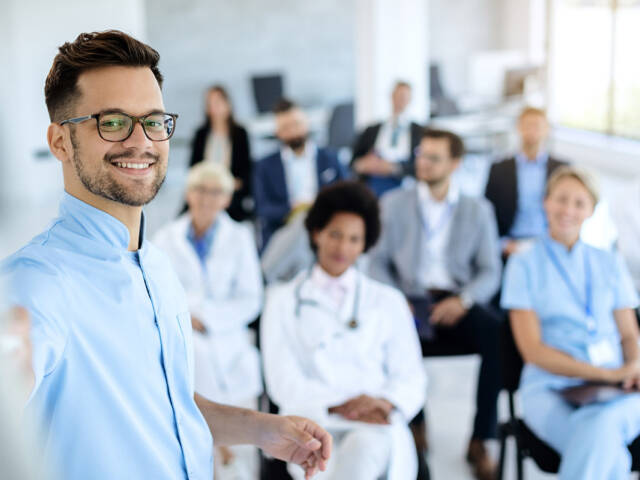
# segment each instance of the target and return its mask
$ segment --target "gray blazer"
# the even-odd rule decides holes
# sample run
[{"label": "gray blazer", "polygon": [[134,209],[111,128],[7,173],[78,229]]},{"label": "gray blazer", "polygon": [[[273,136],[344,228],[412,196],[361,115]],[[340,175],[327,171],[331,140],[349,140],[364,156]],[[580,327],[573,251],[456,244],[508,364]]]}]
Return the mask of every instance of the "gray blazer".
[{"label": "gray blazer", "polygon": [[[500,286],[502,267],[496,221],[492,205],[485,199],[460,195],[458,202],[453,215],[447,252],[447,263],[449,272],[458,286],[460,293],[465,293],[476,303],[488,303]],[[423,229],[420,218],[419,200],[417,188],[397,189],[390,192],[381,199],[382,233],[379,242],[372,250],[370,256],[369,272],[372,277],[400,289],[407,296],[425,294],[418,282],[418,269],[421,263]]]}]

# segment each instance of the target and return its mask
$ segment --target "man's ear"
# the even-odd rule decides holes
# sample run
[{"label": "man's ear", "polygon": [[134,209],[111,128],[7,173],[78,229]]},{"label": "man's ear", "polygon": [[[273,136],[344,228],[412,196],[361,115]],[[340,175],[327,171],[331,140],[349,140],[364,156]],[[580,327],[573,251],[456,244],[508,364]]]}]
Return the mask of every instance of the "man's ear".
[{"label": "man's ear", "polygon": [[47,133],[47,140],[51,152],[60,162],[64,163],[69,162],[73,155],[73,149],[68,131],[65,127],[55,123],[51,123],[48,128]]}]

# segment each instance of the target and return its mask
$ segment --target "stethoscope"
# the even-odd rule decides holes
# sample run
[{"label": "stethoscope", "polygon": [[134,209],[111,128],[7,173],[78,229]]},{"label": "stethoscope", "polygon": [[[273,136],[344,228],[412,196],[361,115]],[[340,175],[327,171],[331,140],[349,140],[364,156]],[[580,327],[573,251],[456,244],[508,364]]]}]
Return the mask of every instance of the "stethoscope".
[{"label": "stethoscope", "polygon": [[[305,305],[317,308],[323,310],[328,313],[335,314],[335,312],[325,307],[317,301],[312,299],[304,299],[301,295],[301,290],[304,283],[310,279],[312,269],[309,269],[304,277],[296,287],[294,294],[296,303],[295,308],[295,315],[297,319],[300,319],[302,305]],[[351,318],[345,325],[349,329],[354,330],[359,327],[358,315],[359,311],[359,303],[361,284],[360,275],[357,273],[356,287],[354,297],[354,301]]]}]

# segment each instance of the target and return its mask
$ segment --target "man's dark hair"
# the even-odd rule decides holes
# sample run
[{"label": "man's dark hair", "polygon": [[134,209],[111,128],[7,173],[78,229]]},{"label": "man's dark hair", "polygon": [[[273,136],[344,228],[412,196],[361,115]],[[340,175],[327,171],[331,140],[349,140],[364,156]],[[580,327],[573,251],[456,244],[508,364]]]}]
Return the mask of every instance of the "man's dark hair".
[{"label": "man's dark hair", "polygon": [[452,158],[459,159],[463,157],[465,152],[464,144],[461,138],[456,134],[452,132],[443,130],[424,128],[422,139],[444,139],[448,140],[450,154]]},{"label": "man's dark hair", "polygon": [[305,220],[305,226],[309,234],[309,238],[312,250],[316,252],[316,246],[313,242],[313,233],[324,229],[330,222],[334,215],[341,213],[352,213],[361,217],[365,225],[365,252],[376,243],[379,237],[381,228],[378,201],[376,197],[370,189],[362,183],[354,181],[339,181],[324,188],[319,192],[313,205],[309,211]]},{"label": "man's dark hair", "polygon": [[296,108],[299,106],[293,101],[287,98],[281,98],[275,105],[273,108],[273,113],[276,114],[284,113]]},{"label": "man's dark hair", "polygon": [[109,30],[101,32],[82,33],[72,42],[67,42],[59,47],[59,51],[54,60],[45,82],[45,99],[51,122],[60,122],[73,113],[74,100],[79,94],[77,83],[78,78],[83,72],[100,67],[115,66],[149,67],[161,88],[163,78],[158,68],[159,56],[158,52],[149,46],[118,30]]}]

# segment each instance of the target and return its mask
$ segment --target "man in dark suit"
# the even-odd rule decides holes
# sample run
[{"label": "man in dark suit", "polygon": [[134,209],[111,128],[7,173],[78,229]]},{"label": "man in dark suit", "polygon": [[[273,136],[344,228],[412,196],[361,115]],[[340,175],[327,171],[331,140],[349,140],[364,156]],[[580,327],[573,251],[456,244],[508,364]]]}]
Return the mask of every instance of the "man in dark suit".
[{"label": "man in dark suit", "polygon": [[392,115],[387,121],[374,124],[366,128],[357,139],[353,149],[353,155],[351,167],[369,186],[378,196],[400,185],[404,176],[414,174],[414,168],[415,150],[420,141],[422,133],[422,126],[407,119],[405,111],[411,99],[411,87],[407,82],[398,81],[394,87],[391,98],[392,108]]},{"label": "man in dark suit", "polygon": [[306,210],[314,200],[317,192],[325,185],[348,177],[348,172],[340,163],[335,153],[324,148],[320,148],[308,138],[309,131],[306,115],[296,104],[283,98],[275,107],[276,135],[283,145],[279,150],[261,160],[255,168],[254,187],[255,209],[261,225],[262,239],[260,249],[264,249],[273,233],[298,213]]},{"label": "man in dark suit", "polygon": [[518,130],[521,142],[521,150],[515,156],[493,164],[490,171],[486,187],[485,196],[494,205],[501,243],[502,254],[504,259],[521,248],[530,240],[546,232],[546,219],[543,208],[543,201],[547,178],[559,166],[565,163],[550,156],[546,148],[546,142],[549,130],[549,125],[544,111],[533,107],[526,107],[521,113],[518,120]]}]

